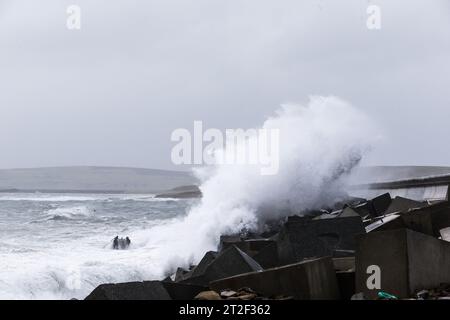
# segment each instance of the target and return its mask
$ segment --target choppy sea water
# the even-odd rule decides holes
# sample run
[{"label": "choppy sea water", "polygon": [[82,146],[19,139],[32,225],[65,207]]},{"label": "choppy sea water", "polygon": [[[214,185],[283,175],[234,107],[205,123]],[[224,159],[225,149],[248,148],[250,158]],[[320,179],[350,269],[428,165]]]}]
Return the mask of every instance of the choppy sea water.
[{"label": "choppy sea water", "polygon": [[[93,288],[102,283],[140,281],[162,277],[161,268],[152,253],[152,248],[160,245],[156,239],[152,242],[152,227],[170,223],[183,217],[196,200],[156,199],[153,195],[113,194],[12,194],[2,193],[0,197],[0,299],[59,299],[84,298]],[[111,250],[112,239],[117,235],[130,237],[132,242],[128,250]]]}]

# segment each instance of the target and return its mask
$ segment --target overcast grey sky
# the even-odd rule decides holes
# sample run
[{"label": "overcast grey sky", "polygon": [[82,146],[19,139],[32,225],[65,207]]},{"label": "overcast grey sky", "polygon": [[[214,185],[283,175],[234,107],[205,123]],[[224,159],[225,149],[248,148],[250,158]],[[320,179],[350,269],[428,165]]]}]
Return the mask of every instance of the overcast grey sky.
[{"label": "overcast grey sky", "polygon": [[[283,102],[305,102],[310,94],[336,95],[365,110],[382,128],[387,139],[377,145],[367,164],[450,165],[450,149],[447,141],[450,136],[450,2],[446,0],[301,1],[296,0],[124,0],[0,0],[0,168],[72,165],[101,165],[173,168],[170,159],[172,129],[183,127],[191,128],[193,120],[203,120],[206,126],[220,128],[248,128],[258,125]],[[76,3],[82,10],[80,31],[69,31],[66,27],[66,7]],[[368,4],[378,4],[382,11],[381,30],[368,30],[366,26]]]}]

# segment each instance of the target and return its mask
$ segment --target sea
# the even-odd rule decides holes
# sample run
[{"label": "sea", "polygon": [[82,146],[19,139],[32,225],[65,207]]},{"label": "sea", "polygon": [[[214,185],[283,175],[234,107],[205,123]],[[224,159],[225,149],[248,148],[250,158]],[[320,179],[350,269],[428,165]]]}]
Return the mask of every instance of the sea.
[{"label": "sea", "polygon": [[[0,299],[84,299],[98,284],[156,279],[164,276],[152,253],[151,230],[156,226],[182,219],[191,206],[198,200],[168,199],[155,198],[152,194],[80,194],[2,193],[0,197]],[[112,241],[115,236],[131,238],[131,246],[126,250],[112,250]]]}]

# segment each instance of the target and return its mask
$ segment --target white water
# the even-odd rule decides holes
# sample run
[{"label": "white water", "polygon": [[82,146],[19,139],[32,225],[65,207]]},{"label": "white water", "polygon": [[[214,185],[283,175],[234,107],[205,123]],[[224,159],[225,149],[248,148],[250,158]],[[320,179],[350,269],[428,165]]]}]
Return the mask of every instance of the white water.
[{"label": "white water", "polygon": [[203,182],[201,186],[203,198],[200,204],[192,209],[186,217],[179,222],[154,228],[151,233],[152,237],[147,240],[149,244],[158,244],[155,254],[164,268],[198,262],[206,251],[216,249],[220,234],[235,233],[243,229],[257,229],[267,220],[281,218],[282,213],[290,212],[298,213],[303,210],[318,208],[331,204],[340,196],[345,187],[345,172],[354,167],[368,150],[376,129],[365,115],[347,103],[335,97],[312,97],[307,106],[286,105],[279,109],[274,116],[266,120],[261,129],[280,129],[280,169],[277,175],[261,175],[259,166],[228,165],[218,165],[198,173]]},{"label": "white water", "polygon": [[[287,212],[299,213],[303,210],[324,207],[340,196],[345,187],[345,172],[354,167],[368,149],[375,131],[369,120],[357,109],[334,97],[325,98],[315,97],[305,106],[284,106],[263,123],[262,128],[276,128],[280,130],[280,169],[277,175],[261,175],[259,166],[217,165],[198,172],[202,185],[203,199],[198,204],[182,201],[153,201],[150,196],[139,199],[104,197],[88,201],[80,199],[62,204],[56,199],[52,202],[30,201],[34,206],[32,213],[42,212],[43,216],[30,221],[30,212],[3,215],[4,223],[10,221],[16,228],[4,227],[9,235],[0,237],[0,298],[82,298],[100,283],[155,279],[165,276],[168,270],[198,262],[206,251],[215,249],[221,234],[238,232],[244,228],[251,229],[260,228],[266,220],[279,218]],[[109,250],[109,241],[117,234],[131,236],[132,249],[124,251]],[[31,210],[23,204],[31,200],[21,200],[22,210]],[[15,205],[14,200],[10,199],[3,202]],[[27,224],[15,223],[23,219]],[[57,219],[44,220],[50,216]],[[42,227],[46,222],[48,229]]]}]

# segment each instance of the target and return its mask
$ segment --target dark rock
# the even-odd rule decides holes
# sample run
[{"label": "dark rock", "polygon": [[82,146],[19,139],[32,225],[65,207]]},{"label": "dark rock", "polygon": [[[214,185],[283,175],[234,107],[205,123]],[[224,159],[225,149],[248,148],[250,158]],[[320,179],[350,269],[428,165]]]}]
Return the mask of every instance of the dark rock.
[{"label": "dark rock", "polygon": [[224,290],[220,292],[220,296],[223,298],[228,298],[232,297],[237,296],[238,293],[236,291],[230,290]]},{"label": "dark rock", "polygon": [[202,291],[204,292],[200,292],[195,298],[195,300],[221,300],[221,298],[219,294],[217,292],[213,291]]},{"label": "dark rock", "polygon": [[171,300],[171,298],[161,281],[145,281],[143,282],[135,282],[112,284],[103,284],[94,289],[84,300]]},{"label": "dark rock", "polygon": [[354,251],[356,247],[355,239],[355,235],[366,233],[360,217],[345,217],[347,218],[287,222],[281,230],[277,240],[280,263],[285,264],[294,263],[302,260],[306,258],[332,256],[354,256]]},{"label": "dark rock", "polygon": [[241,235],[237,234],[239,235],[223,235],[220,237],[219,248],[219,252],[222,251],[235,243],[239,242],[244,240]]},{"label": "dark rock", "polygon": [[338,299],[339,295],[336,277],[331,257],[305,261],[298,263],[281,267],[269,269],[261,272],[253,272],[214,281],[210,283],[210,287],[214,290],[218,291],[226,289],[237,290],[242,287],[248,287],[265,296],[270,297],[282,295],[294,297],[296,299]]}]

